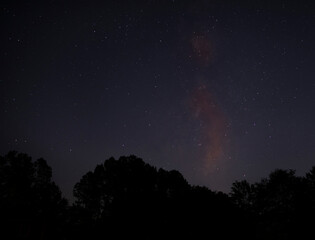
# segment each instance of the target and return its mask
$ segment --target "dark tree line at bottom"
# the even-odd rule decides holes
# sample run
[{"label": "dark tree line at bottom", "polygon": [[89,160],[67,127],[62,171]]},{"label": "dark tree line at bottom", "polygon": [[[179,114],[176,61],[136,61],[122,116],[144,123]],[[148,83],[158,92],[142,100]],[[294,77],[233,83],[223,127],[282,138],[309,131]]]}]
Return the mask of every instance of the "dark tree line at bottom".
[{"label": "dark tree line at bottom", "polygon": [[6,156],[0,156],[0,213],[1,239],[114,239],[134,237],[145,239],[179,238],[192,239],[229,239],[233,238],[252,239],[303,239],[314,236],[312,229],[315,225],[315,166],[303,177],[296,176],[294,170],[275,170],[268,177],[254,184],[243,181],[233,183],[230,195],[219,192],[214,192],[205,187],[191,186],[178,171],[168,171],[151,166],[135,156],[121,157],[117,160],[111,158],[96,167],[93,172],[87,172],[75,186],[73,191],[76,201],[71,206],[62,196],[60,189],[52,180],[52,170],[43,158],[33,161],[28,155],[10,151]]}]

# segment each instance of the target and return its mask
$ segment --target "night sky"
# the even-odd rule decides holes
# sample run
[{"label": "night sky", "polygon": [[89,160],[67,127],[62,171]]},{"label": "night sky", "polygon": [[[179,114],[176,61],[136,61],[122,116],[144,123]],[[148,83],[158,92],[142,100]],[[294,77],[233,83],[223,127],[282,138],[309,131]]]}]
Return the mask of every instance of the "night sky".
[{"label": "night sky", "polygon": [[169,170],[176,169],[192,184],[204,185],[214,190],[228,192],[233,181],[245,179],[251,182],[259,180],[277,168],[296,169],[299,176],[306,173],[315,163],[315,4],[309,1],[205,1],[108,1],[63,3],[56,1],[45,1],[45,5],[38,5],[30,1],[2,3],[0,11],[1,20],[0,85],[0,154],[4,156],[10,149],[28,153],[35,159],[43,157],[53,169],[53,177],[66,196],[71,199],[73,185],[88,171],[111,156],[117,157],[133,154],[144,159],[149,164]]}]

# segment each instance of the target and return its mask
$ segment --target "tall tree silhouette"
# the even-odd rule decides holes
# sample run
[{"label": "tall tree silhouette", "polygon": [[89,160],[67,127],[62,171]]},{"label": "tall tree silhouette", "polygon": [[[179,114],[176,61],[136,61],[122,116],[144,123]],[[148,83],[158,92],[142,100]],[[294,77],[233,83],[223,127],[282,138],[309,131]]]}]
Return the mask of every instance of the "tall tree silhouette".
[{"label": "tall tree silhouette", "polygon": [[76,203],[77,207],[83,208],[93,220],[106,222],[111,225],[111,229],[115,229],[114,223],[119,223],[120,227],[129,229],[129,231],[137,231],[136,225],[142,226],[142,232],[144,228],[148,231],[153,226],[153,222],[157,223],[161,220],[165,223],[178,213],[179,202],[184,199],[185,191],[188,191],[190,186],[180,173],[176,171],[166,171],[161,169],[158,171],[153,167],[143,162],[143,160],[134,156],[122,157],[117,160],[111,158],[107,160],[102,164],[96,166],[95,170],[84,175],[80,181],[74,186],[74,195],[77,199]]},{"label": "tall tree silhouette", "polygon": [[11,151],[6,156],[0,156],[0,198],[1,224],[4,230],[1,235],[5,234],[9,238],[36,239],[52,239],[60,234],[61,228],[60,223],[63,219],[67,204],[66,200],[62,198],[61,193],[58,187],[51,179],[52,175],[52,171],[44,159],[39,159],[34,162],[28,155]]},{"label": "tall tree silhouette", "polygon": [[103,216],[111,213],[108,211],[114,211],[115,205],[124,200],[132,195],[140,195],[144,192],[149,192],[153,190],[156,176],[156,169],[146,164],[140,159],[133,156],[128,157],[121,157],[117,162],[113,157],[101,165],[97,165],[93,172],[89,172],[83,176],[79,183],[76,184],[74,188],[74,195],[77,199],[76,204],[84,208],[90,212],[92,218],[99,219]]},{"label": "tall tree silhouette", "polygon": [[311,227],[310,223],[315,224],[311,217],[314,212],[314,172],[314,168],[304,177],[297,177],[294,170],[282,170],[278,169],[270,173],[269,177],[261,180],[260,182],[254,184],[250,184],[246,181],[237,182],[233,183],[231,194],[233,201],[242,209],[248,213],[255,224],[256,239],[292,239],[309,236]]},{"label": "tall tree silhouette", "polygon": [[231,196],[237,206],[243,209],[249,210],[253,203],[253,188],[250,183],[249,183],[245,180],[241,181],[237,181],[232,184],[231,192]]},{"label": "tall tree silhouette", "polygon": [[[81,232],[80,237],[84,236],[87,226],[94,226],[93,231],[97,236],[110,235],[120,236],[124,234],[139,237],[189,237],[194,238],[208,236],[216,237],[239,236],[239,224],[242,220],[236,209],[226,194],[213,192],[204,187],[191,187],[180,173],[174,170],[170,171],[155,168],[143,162],[143,160],[134,156],[122,157],[117,160],[110,158],[100,165],[96,166],[95,170],[84,175],[74,188],[74,194],[76,198],[75,209],[81,209],[82,218],[91,218],[82,222],[78,228]],[[228,227],[232,231],[224,231]]]},{"label": "tall tree silhouette", "polygon": [[83,176],[79,183],[74,186],[74,195],[77,199],[76,204],[89,212],[92,219],[104,219],[104,217],[117,217],[127,220],[134,221],[136,216],[137,220],[146,215],[153,210],[158,200],[164,207],[179,198],[190,188],[187,182],[179,172],[175,171],[166,171],[161,169],[158,171],[153,167],[143,162],[143,160],[134,156],[122,157],[117,160],[113,158],[108,159],[101,165],[97,165],[93,172],[89,172]]}]

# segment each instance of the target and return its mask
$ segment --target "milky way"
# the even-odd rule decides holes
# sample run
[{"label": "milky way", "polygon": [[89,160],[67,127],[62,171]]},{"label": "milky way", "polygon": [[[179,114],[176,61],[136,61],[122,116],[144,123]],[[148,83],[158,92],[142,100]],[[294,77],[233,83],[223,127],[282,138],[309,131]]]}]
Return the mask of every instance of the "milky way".
[{"label": "milky way", "polygon": [[[199,145],[202,153],[202,168],[204,173],[207,174],[217,168],[218,161],[223,158],[226,146],[227,128],[226,130],[227,123],[226,118],[215,98],[214,95],[205,84],[200,84],[192,91],[191,101],[191,105],[194,117],[199,121],[200,127],[200,141]],[[214,58],[214,47],[213,43],[208,36],[203,34],[194,36],[191,40],[192,49],[198,65],[204,70],[210,68]]]},{"label": "milky way", "polygon": [[203,35],[197,35],[192,38],[191,42],[194,54],[199,64],[204,67],[208,67],[209,65],[213,59],[214,51],[214,47],[211,45],[213,44],[207,36]]},{"label": "milky way", "polygon": [[203,153],[203,164],[204,172],[207,173],[213,170],[216,166],[218,161],[224,156],[224,152],[227,144],[226,135],[227,137],[227,124],[226,118],[224,114],[221,110],[214,97],[204,84],[195,89],[192,95],[191,104],[193,112],[195,118],[200,121],[201,133],[200,137],[202,141],[201,145]]}]

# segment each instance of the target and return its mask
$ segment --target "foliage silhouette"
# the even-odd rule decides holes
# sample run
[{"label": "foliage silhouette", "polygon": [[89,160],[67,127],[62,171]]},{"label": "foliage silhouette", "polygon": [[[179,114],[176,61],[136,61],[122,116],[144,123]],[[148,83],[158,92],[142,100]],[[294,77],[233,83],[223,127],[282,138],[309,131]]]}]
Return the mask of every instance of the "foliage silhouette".
[{"label": "foliage silhouette", "polygon": [[228,239],[232,238],[253,239],[288,239],[305,238],[311,236],[313,227],[315,223],[313,217],[315,213],[315,166],[304,177],[295,175],[295,170],[274,170],[267,178],[252,184],[244,180],[234,182],[229,195],[219,192],[214,192],[205,187],[191,186],[179,172],[174,170],[168,171],[151,166],[136,156],[121,157],[117,160],[111,158],[96,166],[94,170],[86,173],[74,187],[75,204],[68,206],[58,187],[52,180],[52,170],[42,158],[33,162],[29,155],[10,152],[4,156],[0,156],[0,215],[2,235],[7,239],[87,239],[135,237],[144,239],[167,238],[191,238],[195,239],[208,238]]},{"label": "foliage silhouette", "polygon": [[[77,200],[75,204],[77,208],[83,208],[92,221],[98,222],[107,222],[107,225],[112,225],[108,231],[115,230],[115,226],[127,228],[129,232],[137,232],[136,225],[145,226],[146,231],[160,220],[166,222],[171,221],[170,213],[167,218],[161,219],[166,213],[175,212],[179,213],[179,204],[189,187],[188,183],[179,172],[175,171],[156,170],[156,168],[144,163],[143,160],[134,156],[122,157],[118,160],[112,158],[106,161],[101,165],[97,165],[93,172],[89,172],[83,176],[79,183],[74,186],[74,195]],[[115,234],[119,233],[118,228]]]},{"label": "foliage silhouette", "polygon": [[[241,224],[240,218],[241,214],[237,215],[237,209],[226,194],[213,192],[204,187],[191,187],[178,171],[168,171],[161,169],[157,169],[145,163],[140,159],[134,156],[128,157],[122,157],[117,160],[110,158],[101,165],[97,165],[94,171],[84,175],[74,188],[74,195],[77,199],[75,203],[76,208],[81,208],[90,219],[86,223],[106,229],[107,235],[115,235],[127,233],[128,236],[147,237],[155,233],[155,237],[171,236],[176,237],[202,237],[206,235],[217,236],[230,236],[230,232],[237,237],[236,216]],[[231,232],[224,231],[227,227],[236,230]],[[94,232],[100,232],[100,229],[94,229]],[[85,229],[84,223],[80,229]]]},{"label": "foliage silhouette", "polygon": [[0,155],[0,213],[1,225],[3,230],[1,235],[6,237],[6,239],[53,239],[61,235],[63,218],[67,207],[66,199],[62,198],[60,190],[55,183],[51,181],[52,171],[44,159],[39,159],[34,162],[27,154],[19,154],[13,151],[2,157]]},{"label": "foliage silhouette", "polygon": [[315,223],[311,216],[315,213],[314,208],[314,186],[313,182],[314,176],[314,168],[304,177],[299,177],[295,176],[295,171],[291,170],[276,170],[270,174],[268,178],[264,179],[257,183],[251,184],[245,181],[233,183],[231,197],[237,206],[244,210],[248,214],[250,214],[255,223],[255,229],[256,239],[292,239],[310,236],[311,232],[311,226]]}]

